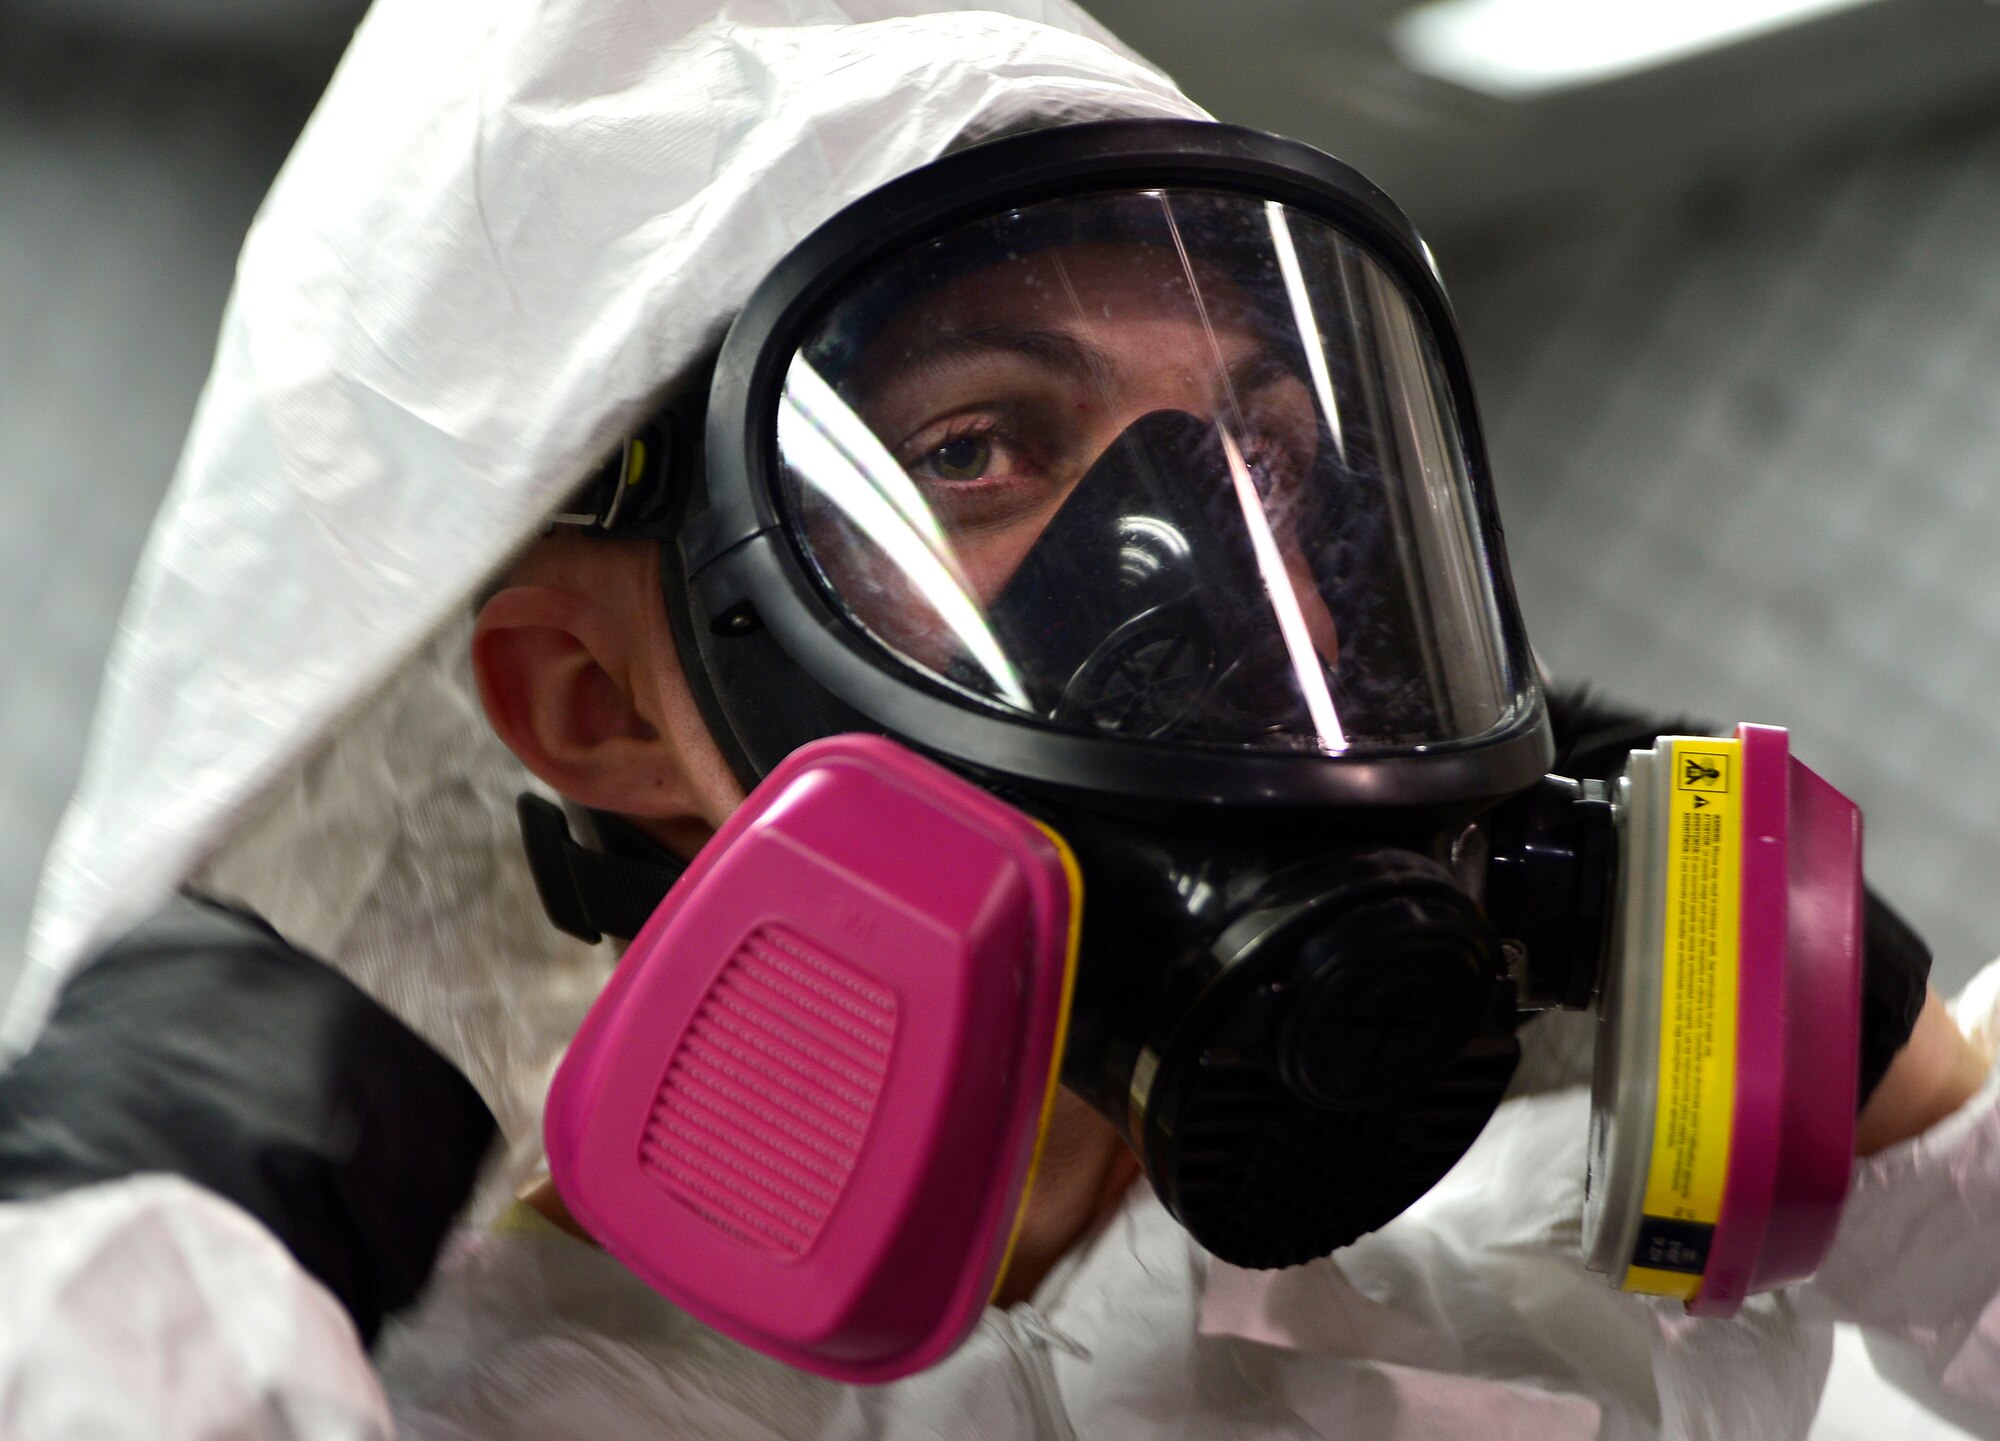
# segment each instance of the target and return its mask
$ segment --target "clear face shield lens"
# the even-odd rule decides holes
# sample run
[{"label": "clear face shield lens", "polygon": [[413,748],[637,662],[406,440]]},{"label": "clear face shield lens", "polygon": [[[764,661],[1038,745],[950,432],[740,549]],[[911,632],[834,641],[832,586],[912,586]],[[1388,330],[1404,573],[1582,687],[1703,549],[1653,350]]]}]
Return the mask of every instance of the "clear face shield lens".
[{"label": "clear face shield lens", "polygon": [[899,661],[989,704],[1070,730],[1201,745],[1333,754],[1403,749],[1481,737],[1513,719],[1532,682],[1510,666],[1457,430],[1428,328],[1402,289],[1359,245],[1323,221],[1273,202],[1200,191],[1139,191],[1047,202],[968,225],[864,276],[835,300],[792,358],[778,420],[784,516],[813,570],[850,620]]}]

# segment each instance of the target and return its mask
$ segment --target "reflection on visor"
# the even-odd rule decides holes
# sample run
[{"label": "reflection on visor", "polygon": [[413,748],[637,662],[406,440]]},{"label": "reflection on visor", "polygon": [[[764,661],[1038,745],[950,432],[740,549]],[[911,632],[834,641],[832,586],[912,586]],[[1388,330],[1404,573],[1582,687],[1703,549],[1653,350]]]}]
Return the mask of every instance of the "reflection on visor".
[{"label": "reflection on visor", "polygon": [[779,442],[789,465],[861,529],[871,535],[897,570],[942,618],[993,683],[999,696],[1018,709],[1031,710],[1030,702],[985,621],[945,537],[911,481],[868,428],[801,356],[790,367],[778,422]]},{"label": "reflection on visor", "polygon": [[1509,719],[1523,683],[1510,673],[1461,450],[1426,329],[1388,273],[1336,229],[1278,204],[1215,194],[1156,190],[1085,197],[1007,212],[948,235],[866,275],[831,306],[793,358],[777,425],[785,521],[837,606],[893,659],[1008,710],[1066,729],[1194,745],[1333,753],[1418,746],[1482,735]]},{"label": "reflection on visor", "polygon": [[1292,582],[1240,448],[1226,428],[1216,428],[1227,458],[1231,477],[1262,578],[1301,692],[1310,713],[1321,748],[1329,752],[1344,750],[1347,743],[1323,671],[1322,662],[1309,633],[1300,598]]},{"label": "reflection on visor", "polygon": [[1277,261],[1298,333],[1304,339],[1303,354],[1334,449],[1344,461],[1346,452],[1338,405],[1326,359],[1324,345],[1283,205],[1266,201],[1265,210]]}]

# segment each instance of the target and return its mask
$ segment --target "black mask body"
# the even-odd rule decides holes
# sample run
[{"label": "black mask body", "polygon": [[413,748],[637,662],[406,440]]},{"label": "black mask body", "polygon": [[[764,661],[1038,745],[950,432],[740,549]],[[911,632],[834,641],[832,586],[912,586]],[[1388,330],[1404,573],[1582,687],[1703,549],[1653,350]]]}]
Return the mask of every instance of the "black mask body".
[{"label": "black mask body", "polygon": [[[1464,840],[1479,818],[1540,783],[1552,756],[1548,722],[1505,569],[1462,359],[1437,280],[1407,223],[1365,180],[1307,148],[1222,126],[1117,122],[1047,131],[961,152],[837,217],[776,269],[730,333],[708,394],[666,411],[676,443],[653,446],[676,504],[660,525],[666,598],[684,668],[716,739],[747,786],[808,740],[857,730],[885,734],[954,769],[1063,836],[1083,873],[1082,935],[1062,1079],[1127,1136],[1169,1210],[1214,1254],[1245,1266],[1284,1266],[1326,1254],[1402,1212],[1462,1155],[1498,1103],[1516,1062],[1517,987]],[[1092,267],[1108,244],[1152,245],[1152,184],[1188,186],[1185,275],[1214,346],[1222,408],[1199,414],[1176,380],[1116,427],[1043,514],[1002,581],[953,621],[939,574],[972,595],[979,556],[962,544],[965,573],[929,562],[917,502],[934,503],[948,539],[1004,530],[1007,499],[1053,469],[1007,433],[911,443],[1013,470],[961,492],[889,428],[901,374],[882,357],[900,344],[931,347],[909,374],[934,375],[938,337],[965,332],[1007,364],[1073,365],[1077,386],[1102,385],[1106,361],[1065,353],[1031,311],[1016,333],[965,322],[990,268],[1043,254],[1118,299],[1147,268]],[[1037,252],[1005,230],[1050,197],[1117,189],[1119,203]],[[894,314],[847,323],[840,296],[858,283],[865,295],[939,297],[915,342]],[[1286,328],[1307,306],[1330,328],[1344,305],[1354,322],[1321,365]],[[940,258],[918,282],[883,284],[880,268],[904,252]],[[998,216],[968,251],[950,236]],[[1242,235],[1205,241],[1240,210]]]},{"label": "black mask body", "polygon": [[[614,461],[578,508],[594,530],[660,539],[665,600],[683,670],[718,745],[747,789],[813,740],[873,731],[940,763],[1062,838],[1081,877],[1081,918],[1059,1076],[1129,1140],[1161,1200],[1209,1252],[1245,1267],[1281,1267],[1327,1254],[1402,1213],[1455,1165],[1497,1107],[1517,1063],[1516,1022],[1542,1007],[1596,1008],[1599,1035],[1585,1260],[1620,1284],[1728,1315],[1746,1294],[1807,1275],[1834,1232],[1853,1136],[1840,1076],[1859,1032],[1859,824],[1851,803],[1788,757],[1782,732],[1745,726],[1734,740],[1664,740],[1614,780],[1552,777],[1551,721],[1511,588],[1464,358],[1430,258],[1400,212],[1355,172],[1303,146],[1227,126],[1109,121],[1047,130],[958,152],[856,203],[799,245],[752,296],[706,376]],[[644,923],[674,873],[624,846],[576,847],[553,808],[524,802],[530,849],[552,917],[589,938]],[[1730,1104],[1782,1141],[1753,1204],[1720,1210],[1716,1191],[1660,1202],[1654,1181],[1691,1172],[1687,1154],[1646,1149],[1708,1096],[1706,1176],[1729,1160]],[[1715,890],[1743,836],[1765,849],[1742,869],[1743,950],[1675,931],[1688,885]],[[1742,1028],[1701,1031],[1714,1005],[1668,1015],[1674,994],[1727,998],[1739,962]],[[1727,1055],[1736,1075],[1680,1076],[1671,1057]]]}]

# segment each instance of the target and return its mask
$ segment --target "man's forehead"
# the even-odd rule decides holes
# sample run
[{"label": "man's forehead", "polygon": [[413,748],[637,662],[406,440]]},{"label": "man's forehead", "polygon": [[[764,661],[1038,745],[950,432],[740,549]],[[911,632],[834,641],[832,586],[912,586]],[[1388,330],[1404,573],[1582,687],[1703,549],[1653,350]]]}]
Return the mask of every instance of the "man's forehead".
[{"label": "man's forehead", "polygon": [[931,365],[946,359],[1006,354],[1068,372],[1085,369],[1085,354],[1115,343],[1120,326],[1141,329],[1166,324],[1224,331],[1261,329],[1249,320],[1253,306],[1244,290],[1220,271],[1156,245],[1136,242],[1089,242],[1045,248],[959,275],[913,302],[889,322],[873,347],[877,360],[902,365]]},{"label": "man's forehead", "polygon": [[1195,289],[1241,295],[1240,289],[1217,269],[1158,245],[1137,241],[1094,241],[1044,248],[1008,258],[953,277],[912,307],[913,312],[930,314],[941,320],[983,315],[998,306],[1081,311],[1100,318],[1121,308],[1198,314]]}]

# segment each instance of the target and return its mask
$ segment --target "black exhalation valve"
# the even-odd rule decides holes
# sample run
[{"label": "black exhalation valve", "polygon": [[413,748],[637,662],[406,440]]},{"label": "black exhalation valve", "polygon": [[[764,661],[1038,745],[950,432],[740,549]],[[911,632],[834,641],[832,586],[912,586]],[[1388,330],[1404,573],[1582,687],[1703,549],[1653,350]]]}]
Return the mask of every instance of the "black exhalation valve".
[{"label": "black exhalation valve", "polygon": [[1446,1071],[1492,1006],[1498,965],[1493,939],[1474,908],[1440,868],[1416,855],[1385,850],[1350,861],[1349,872],[1380,871],[1357,885],[1353,877],[1296,930],[1295,952],[1280,983],[1292,990],[1292,1003],[1274,1038],[1276,1069],[1289,1090],[1308,1104],[1331,1107],[1365,1107],[1396,1103],[1432,1084]]},{"label": "black exhalation valve", "polygon": [[1518,1057],[1513,984],[1502,972],[1497,943],[1483,915],[1443,868],[1423,856],[1385,848],[1330,857],[1290,874],[1212,945],[1220,970],[1134,1084],[1143,1101],[1141,1144],[1148,1175],[1170,1210],[1205,1249],[1234,1265],[1257,1268],[1287,1266],[1328,1254],[1394,1218],[1430,1189],[1465,1152],[1499,1103]]},{"label": "black exhalation valve", "polygon": [[1485,822],[1489,854],[1484,905],[1501,937],[1524,953],[1514,970],[1522,1009],[1582,1009],[1591,1005],[1600,980],[1612,916],[1617,847],[1614,805],[1607,782],[1551,776],[1496,811]]}]

